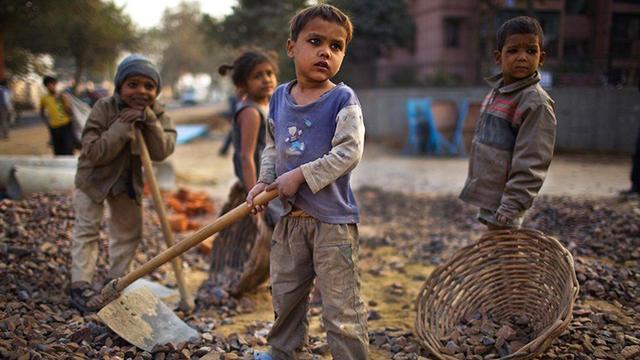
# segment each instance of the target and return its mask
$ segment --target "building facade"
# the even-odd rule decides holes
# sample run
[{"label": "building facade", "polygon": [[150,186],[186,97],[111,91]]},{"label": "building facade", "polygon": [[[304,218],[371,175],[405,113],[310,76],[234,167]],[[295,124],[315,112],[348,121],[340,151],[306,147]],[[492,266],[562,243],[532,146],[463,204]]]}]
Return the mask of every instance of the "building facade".
[{"label": "building facade", "polygon": [[483,77],[496,71],[492,55],[496,29],[507,19],[521,15],[532,15],[540,21],[545,33],[545,48],[547,59],[544,69],[550,72],[556,85],[597,85],[605,83],[617,85],[630,85],[638,83],[640,68],[640,0],[409,0],[407,4],[415,25],[415,43],[413,49],[397,49],[388,57],[377,62],[377,79],[379,84],[398,84],[413,79],[415,84],[440,85],[468,85],[481,83]]}]

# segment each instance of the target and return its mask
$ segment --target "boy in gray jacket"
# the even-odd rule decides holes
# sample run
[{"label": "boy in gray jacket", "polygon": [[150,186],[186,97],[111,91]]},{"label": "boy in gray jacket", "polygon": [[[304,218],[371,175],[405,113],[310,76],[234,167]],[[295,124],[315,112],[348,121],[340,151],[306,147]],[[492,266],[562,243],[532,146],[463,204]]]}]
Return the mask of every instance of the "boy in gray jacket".
[{"label": "boy in gray jacket", "polygon": [[520,227],[525,213],[531,206],[543,183],[552,159],[556,133],[556,120],[553,107],[554,102],[539,84],[540,79],[537,69],[544,63],[545,53],[542,49],[544,37],[540,24],[534,18],[523,16],[508,20],[498,29],[495,56],[496,63],[501,69],[501,73],[488,79],[493,89],[484,99],[471,148],[468,177],[460,197],[464,201],[480,208],[478,219],[491,230]]},{"label": "boy in gray jacket", "polygon": [[98,101],[92,109],[82,133],[82,150],[75,179],[74,209],[76,217],[73,231],[71,272],[70,301],[75,308],[84,312],[96,311],[103,302],[100,294],[93,291],[91,285],[98,255],[100,232],[105,202],[110,208],[108,223],[109,233],[109,261],[110,269],[106,279],[120,277],[126,274],[142,237],[142,201],[143,179],[138,145],[134,141],[133,126],[139,125],[152,161],[162,161],[173,152],[177,135],[174,125],[161,104],[156,100],[161,88],[161,80],[158,71],[150,61],[139,55],[130,55],[119,64],[115,78],[115,94]]}]

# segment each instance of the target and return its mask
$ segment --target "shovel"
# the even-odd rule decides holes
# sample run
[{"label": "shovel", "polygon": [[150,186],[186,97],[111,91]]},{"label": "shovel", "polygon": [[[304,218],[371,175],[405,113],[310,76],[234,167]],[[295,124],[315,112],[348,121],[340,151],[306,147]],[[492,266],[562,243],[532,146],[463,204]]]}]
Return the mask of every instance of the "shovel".
[{"label": "shovel", "polygon": [[[133,282],[183,253],[216,233],[249,214],[251,209],[243,203],[214,221],[186,239],[168,248],[138,268],[121,278],[114,279],[103,288],[101,294],[106,304],[97,314],[104,323],[121,337],[136,346],[147,351],[151,351],[155,345],[188,341],[192,338],[197,337],[198,333],[183,322],[159,299],[145,288],[129,292],[121,295],[122,291]],[[254,200],[254,205],[264,205],[278,196],[278,190],[272,190],[258,195]]]},{"label": "shovel", "polygon": [[[175,240],[171,229],[155,175],[149,153],[144,138],[140,129],[135,126],[135,136],[140,150],[140,154],[144,170],[153,199],[156,211],[160,220],[164,239],[168,248],[175,244]],[[180,295],[180,301],[178,308],[183,311],[190,312],[195,306],[192,296],[187,291],[182,268],[181,262],[179,258],[172,259],[172,267],[174,272]]]}]

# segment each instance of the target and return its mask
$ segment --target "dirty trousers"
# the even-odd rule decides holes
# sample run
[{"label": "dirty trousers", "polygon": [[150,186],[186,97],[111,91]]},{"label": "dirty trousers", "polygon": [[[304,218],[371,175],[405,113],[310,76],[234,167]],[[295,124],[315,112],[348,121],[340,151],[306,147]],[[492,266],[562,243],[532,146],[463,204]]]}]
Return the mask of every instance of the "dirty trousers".
[{"label": "dirty trousers", "polygon": [[[136,249],[142,238],[142,207],[133,199],[129,198],[126,192],[118,195],[109,195],[106,200],[109,207],[108,232],[109,269],[108,278],[120,277],[128,273],[131,262],[135,254]],[[104,203],[96,203],[83,191],[76,188],[74,198],[75,218],[71,253],[72,257],[71,276],[71,281],[86,281],[91,283],[95,271],[99,248],[100,229],[104,211]]]},{"label": "dirty trousers", "polygon": [[296,359],[296,352],[307,342],[308,324],[307,313],[310,293],[314,278],[321,295],[323,308],[322,316],[329,346],[334,359],[368,359],[368,337],[365,306],[360,296],[360,284],[358,272],[358,232],[356,224],[330,224],[319,221],[311,217],[286,216],[279,221],[274,229],[270,258],[270,269],[273,303],[276,319],[267,339],[274,359]]}]

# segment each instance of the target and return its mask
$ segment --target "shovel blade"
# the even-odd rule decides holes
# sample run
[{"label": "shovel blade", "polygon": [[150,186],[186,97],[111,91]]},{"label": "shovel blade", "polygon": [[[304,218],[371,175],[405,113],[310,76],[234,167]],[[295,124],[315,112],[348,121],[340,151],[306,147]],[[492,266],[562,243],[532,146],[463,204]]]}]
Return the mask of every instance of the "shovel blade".
[{"label": "shovel blade", "polygon": [[146,287],[142,287],[123,294],[118,298],[105,306],[97,313],[100,319],[110,328],[121,337],[136,347],[150,352],[155,345],[170,343],[176,344],[198,338],[198,332],[189,326],[175,315],[175,313]]}]

